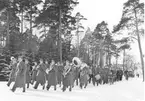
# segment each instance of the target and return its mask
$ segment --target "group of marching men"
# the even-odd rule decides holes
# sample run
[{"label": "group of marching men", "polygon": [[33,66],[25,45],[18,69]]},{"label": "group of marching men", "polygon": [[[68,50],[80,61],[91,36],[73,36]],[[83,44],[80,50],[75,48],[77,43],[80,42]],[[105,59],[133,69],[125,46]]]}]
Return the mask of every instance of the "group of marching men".
[{"label": "group of marching men", "polygon": [[[26,85],[28,89],[30,84],[34,85],[33,89],[37,89],[40,84],[44,90],[46,88],[48,91],[52,85],[53,86],[55,91],[57,89],[57,85],[60,85],[60,88],[62,85],[62,91],[65,91],[68,87],[70,92],[74,86],[74,82],[76,81],[78,85],[78,80],[81,88],[83,87],[86,88],[88,81],[90,72],[88,66],[86,66],[83,68],[78,68],[71,62],[67,60],[66,60],[64,64],[60,63],[61,62],[55,63],[54,59],[53,61],[52,59],[50,65],[47,60],[40,59],[38,63],[34,61],[34,65],[33,65],[31,70],[30,68],[30,64],[28,58],[25,58],[21,56],[19,56],[18,59],[11,57],[11,61],[10,65],[11,71],[7,85],[8,86],[10,86],[11,83],[14,82],[14,84],[11,90],[14,92],[16,89],[17,88],[23,88],[23,92],[27,91],[26,90],[25,85]],[[79,79],[78,77],[79,75]]]},{"label": "group of marching men", "polygon": [[23,88],[23,93],[26,90],[25,85],[29,88],[29,84],[34,85],[33,89],[37,89],[40,84],[44,90],[45,88],[48,90],[53,86],[55,91],[57,89],[57,85],[58,85],[63,88],[62,89],[63,93],[68,87],[70,92],[74,86],[74,82],[75,83],[82,89],[87,87],[88,83],[92,83],[95,87],[95,84],[112,84],[116,81],[121,81],[124,74],[127,80],[128,78],[128,73],[121,70],[113,70],[109,68],[101,68],[94,66],[89,66],[86,64],[82,62],[81,62],[79,58],[74,57],[72,61],[70,61],[66,60],[65,63],[62,63],[58,62],[56,64],[54,60],[51,60],[50,64],[47,60],[40,59],[38,63],[35,60],[31,69],[30,64],[30,63],[28,59],[21,56],[19,56],[18,59],[17,59],[13,57],[12,56],[10,65],[11,71],[7,85],[8,86],[10,86],[11,83],[14,82],[14,84],[11,90],[14,92],[18,87]]}]

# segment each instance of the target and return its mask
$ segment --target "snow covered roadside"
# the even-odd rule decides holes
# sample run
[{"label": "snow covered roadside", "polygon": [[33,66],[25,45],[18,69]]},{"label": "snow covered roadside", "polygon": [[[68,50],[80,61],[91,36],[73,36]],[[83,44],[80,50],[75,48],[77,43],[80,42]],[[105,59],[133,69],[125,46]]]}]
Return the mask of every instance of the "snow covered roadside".
[{"label": "snow covered roadside", "polygon": [[53,90],[53,86],[50,90],[51,91],[42,90],[42,87],[38,88],[38,90],[34,90],[32,87],[32,85],[28,90],[27,88],[26,93],[22,93],[22,89],[17,89],[15,93],[11,92],[9,87],[6,86],[6,82],[0,82],[0,101],[39,101],[144,101],[144,84],[140,78],[132,78],[134,79],[129,79],[129,81],[124,80],[120,82],[116,82],[116,83],[112,85],[106,84],[108,85],[100,85],[97,87],[96,85],[95,87],[91,84],[85,89],[81,90],[79,87],[75,87],[70,93],[68,90],[66,92],[62,92],[61,90],[62,89],[58,87],[56,91]]}]

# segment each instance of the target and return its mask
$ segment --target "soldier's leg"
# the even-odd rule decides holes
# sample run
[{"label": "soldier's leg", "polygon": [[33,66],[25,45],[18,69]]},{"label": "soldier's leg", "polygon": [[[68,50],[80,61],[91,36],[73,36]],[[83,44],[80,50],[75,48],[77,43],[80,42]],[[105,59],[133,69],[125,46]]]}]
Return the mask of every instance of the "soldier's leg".
[{"label": "soldier's leg", "polygon": [[54,90],[56,90],[56,85],[54,85]]},{"label": "soldier's leg", "polygon": [[81,82],[80,85],[81,90],[83,85]]},{"label": "soldier's leg", "polygon": [[96,81],[98,87],[99,84],[99,80]]},{"label": "soldier's leg", "polygon": [[93,75],[92,82],[95,87],[95,81],[96,83],[95,77]]},{"label": "soldier's leg", "polygon": [[29,88],[29,83],[27,83],[27,88]]},{"label": "soldier's leg", "polygon": [[11,86],[10,85],[12,82],[12,80],[10,78],[7,84],[7,86]]},{"label": "soldier's leg", "polygon": [[64,84],[62,89],[63,93],[66,89],[66,86]]},{"label": "soldier's leg", "polygon": [[33,85],[34,84],[34,80],[31,80],[30,84]]},{"label": "soldier's leg", "polygon": [[15,92],[16,88],[16,84],[15,82],[11,90],[14,92]]},{"label": "soldier's leg", "polygon": [[47,86],[47,90],[49,90],[51,86],[51,85],[48,84]]},{"label": "soldier's leg", "polygon": [[89,83],[91,83],[92,75],[90,73],[89,78]]},{"label": "soldier's leg", "polygon": [[23,87],[23,92],[25,92],[25,84]]},{"label": "soldier's leg", "polygon": [[70,86],[69,91],[72,91],[72,86]]},{"label": "soldier's leg", "polygon": [[39,82],[36,82],[34,88],[35,89],[37,89],[39,84]]},{"label": "soldier's leg", "polygon": [[44,87],[42,88],[44,91],[45,87],[45,84],[41,85]]},{"label": "soldier's leg", "polygon": [[88,84],[88,82],[86,83],[85,84],[84,88],[86,88]]},{"label": "soldier's leg", "polygon": [[76,80],[76,84],[78,87],[78,77]]}]

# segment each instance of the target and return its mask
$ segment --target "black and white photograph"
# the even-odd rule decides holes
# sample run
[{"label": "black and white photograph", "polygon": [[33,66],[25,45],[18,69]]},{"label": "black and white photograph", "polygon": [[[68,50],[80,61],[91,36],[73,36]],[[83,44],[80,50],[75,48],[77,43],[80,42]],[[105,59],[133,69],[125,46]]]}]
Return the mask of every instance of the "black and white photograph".
[{"label": "black and white photograph", "polygon": [[145,26],[144,21],[144,0],[0,0],[0,101],[145,101],[145,76],[144,72],[145,66],[145,37],[144,30]]}]

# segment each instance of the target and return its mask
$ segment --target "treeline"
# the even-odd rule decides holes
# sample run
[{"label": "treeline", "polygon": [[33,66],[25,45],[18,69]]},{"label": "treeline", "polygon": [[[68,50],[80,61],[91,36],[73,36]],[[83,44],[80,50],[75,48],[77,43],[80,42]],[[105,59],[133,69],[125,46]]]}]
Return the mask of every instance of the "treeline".
[{"label": "treeline", "polygon": [[[62,53],[62,59],[64,60],[75,55],[71,47],[71,43],[72,37],[71,31],[72,31],[76,29],[76,16],[72,16],[71,12],[72,12],[74,8],[78,3],[76,0],[0,0],[0,8],[1,12],[0,19],[0,28],[1,42],[2,52],[11,55],[26,54],[34,58],[37,57],[52,59],[52,58],[57,61],[60,59],[60,53]],[[39,39],[36,34],[35,36],[36,29],[41,31],[40,32]],[[26,29],[24,23],[26,22],[30,26],[26,26]]]},{"label": "treeline", "polygon": [[[104,21],[97,24],[96,28],[92,31],[88,28],[83,39],[79,40],[79,35],[83,30],[84,28],[80,22],[87,19],[78,12],[74,17],[72,14],[73,9],[80,3],[76,0],[0,0],[0,12],[1,10],[0,19],[0,35],[1,49],[1,53],[6,54],[10,56],[13,55],[24,54],[28,56],[33,59],[41,58],[48,59],[48,60],[53,59],[56,61],[61,61],[69,59],[72,59],[72,57],[77,56],[81,58],[85,63],[92,65],[96,65],[102,67],[107,66],[112,67],[112,60],[111,62],[112,57],[116,57],[116,68],[118,65],[118,57],[120,56],[120,52],[123,51],[123,68],[125,68],[125,61],[126,49],[130,49],[130,42],[137,41],[139,48],[142,67],[143,73],[144,75],[144,65],[143,54],[141,46],[141,38],[144,33],[143,25],[144,23],[144,3],[142,3],[138,0],[129,0],[124,3],[123,7],[122,16],[120,22],[116,25],[114,27],[113,31],[109,31],[108,24]],[[72,32],[76,32],[77,40],[77,46],[72,45],[73,36]],[[120,35],[120,34],[124,35],[125,34],[129,36],[119,40],[115,40],[114,37]],[[35,35],[36,29],[39,31],[40,37]],[[26,31],[24,29],[24,22],[27,22]]]}]

